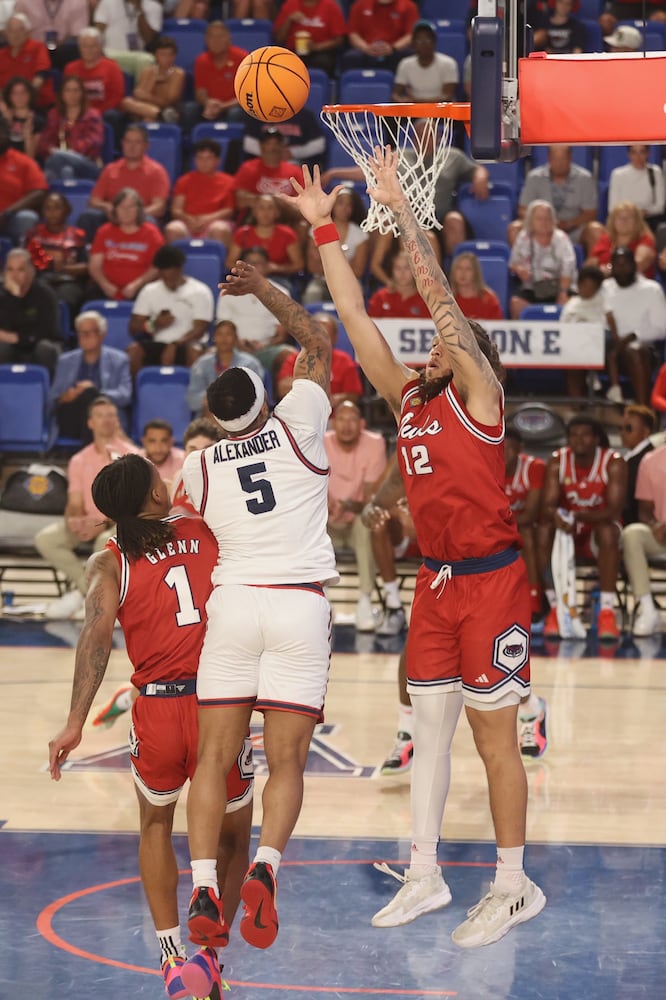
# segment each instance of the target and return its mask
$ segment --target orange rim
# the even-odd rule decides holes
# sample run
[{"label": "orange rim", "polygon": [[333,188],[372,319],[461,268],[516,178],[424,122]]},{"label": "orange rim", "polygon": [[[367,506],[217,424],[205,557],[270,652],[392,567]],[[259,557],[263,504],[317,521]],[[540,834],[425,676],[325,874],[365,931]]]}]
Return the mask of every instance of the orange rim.
[{"label": "orange rim", "polygon": [[471,122],[471,104],[467,102],[446,102],[442,103],[403,103],[337,105],[324,105],[321,111],[332,114],[339,113],[369,112],[377,116],[423,118],[439,118],[450,119],[467,123]]}]

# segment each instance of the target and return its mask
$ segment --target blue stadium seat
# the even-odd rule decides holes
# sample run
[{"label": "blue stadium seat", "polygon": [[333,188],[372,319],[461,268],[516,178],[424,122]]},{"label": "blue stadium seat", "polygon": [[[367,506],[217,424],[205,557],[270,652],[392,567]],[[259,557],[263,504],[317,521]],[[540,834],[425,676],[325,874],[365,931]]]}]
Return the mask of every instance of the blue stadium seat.
[{"label": "blue stadium seat", "polygon": [[[594,167],[594,152],[596,147],[590,146],[579,146],[575,145],[570,147],[572,156],[572,162],[592,172]],[[530,169],[545,165],[548,158],[548,146],[534,146],[530,155],[531,165]]]},{"label": "blue stadium seat", "polygon": [[[466,251],[475,253],[479,260],[483,277],[485,283],[498,297],[504,316],[508,316],[510,283],[510,278],[508,264],[508,246],[500,243],[480,241],[465,241],[457,246],[453,258]],[[483,250],[484,244],[487,248],[492,245],[500,247],[500,252],[496,254],[488,250]]]},{"label": "blue stadium seat", "polygon": [[149,136],[148,155],[159,162],[166,170],[173,184],[182,171],[182,158],[183,136],[180,126],[173,124],[151,122],[144,124]]},{"label": "blue stadium seat", "polygon": [[138,372],[135,381],[135,394],[132,427],[132,436],[136,442],[140,441],[143,428],[148,421],[159,418],[167,419],[173,428],[175,445],[182,446],[184,430],[193,417],[185,399],[189,381],[189,369],[185,367],[164,367],[156,366],[143,368]]},{"label": "blue stadium seat", "polygon": [[191,139],[192,144],[204,138],[209,138],[219,142],[221,149],[220,169],[224,171],[229,146],[232,140],[242,141],[244,130],[244,123],[210,122],[202,122],[192,128]]},{"label": "blue stadium seat", "polygon": [[273,44],[273,29],[271,21],[262,19],[244,19],[226,18],[225,23],[231,34],[232,44],[250,52],[259,47]]},{"label": "blue stadium seat", "polygon": [[174,38],[178,48],[176,60],[177,65],[189,71],[193,69],[195,57],[205,50],[205,34],[208,24],[207,20],[197,19],[168,18],[164,20],[161,34]]},{"label": "blue stadium seat", "polygon": [[69,340],[72,334],[72,325],[70,315],[70,311],[68,303],[61,298],[58,302],[60,331],[66,343]]},{"label": "blue stadium seat", "polygon": [[597,19],[599,16],[604,5],[604,0],[579,0],[579,5],[574,16],[581,19]]},{"label": "blue stadium seat", "polygon": [[464,63],[468,50],[468,45],[465,24],[459,21],[435,20],[435,25],[437,38],[436,47],[437,51],[453,58],[458,65],[460,80],[462,80]]},{"label": "blue stadium seat", "polygon": [[318,117],[323,105],[332,103],[331,96],[331,88],[332,82],[330,77],[323,70],[315,68],[309,68],[309,72],[311,84],[306,106]]},{"label": "blue stadium seat", "polygon": [[6,237],[0,237],[0,269],[4,268],[5,261],[6,257],[9,252],[13,247],[12,240]]},{"label": "blue stadium seat", "polygon": [[434,21],[441,18],[460,19],[461,13],[467,13],[468,5],[465,0],[436,0],[422,0],[420,7],[420,16],[424,19]]},{"label": "blue stadium seat", "polygon": [[541,321],[558,321],[562,310],[562,306],[555,304],[530,304],[521,310],[520,317],[521,320]]},{"label": "blue stadium seat", "polygon": [[514,216],[512,198],[506,194],[493,194],[485,201],[478,200],[470,194],[462,193],[462,188],[457,200],[458,209],[471,226],[476,239],[498,240],[503,243],[506,239],[508,225]]},{"label": "blue stadium seat", "polygon": [[222,281],[225,274],[226,248],[216,241],[202,239],[176,240],[173,245],[177,246],[186,253],[185,274],[203,282],[210,288],[215,301],[219,295],[218,284]]},{"label": "blue stadium seat", "polygon": [[[647,23],[646,30],[647,44],[646,46],[647,50],[662,50],[666,49],[666,22],[651,20]],[[617,26],[624,25],[635,27],[643,34],[644,29],[643,20],[623,20],[619,21]],[[659,36],[660,42],[650,39],[651,34]]]},{"label": "blue stadium seat", "polygon": [[[600,182],[607,182],[610,178],[611,171],[617,167],[626,166],[629,164],[627,145],[619,146],[601,146],[599,152],[599,162],[598,177]],[[648,162],[661,166],[661,147],[657,145],[649,146]],[[637,144],[641,143],[637,139]]]},{"label": "blue stadium seat", "polygon": [[109,122],[103,122],[104,134],[104,139],[102,149],[102,159],[105,165],[115,159],[116,155],[116,148],[115,135],[112,127]]},{"label": "blue stadium seat", "polygon": [[349,69],[340,75],[338,103],[343,104],[369,104],[390,103],[394,79],[394,75],[391,71],[382,69]]},{"label": "blue stadium seat", "polygon": [[469,240],[459,243],[455,250],[455,255],[464,252],[471,252],[480,257],[483,255],[495,257],[500,257],[508,262],[510,258],[510,248],[508,243],[504,241],[490,240]]},{"label": "blue stadium seat", "polygon": [[94,310],[102,314],[107,322],[107,331],[105,341],[105,345],[120,350],[125,350],[129,344],[133,343],[133,339],[129,333],[129,322],[134,302],[107,300],[93,300],[86,303],[83,307],[83,311]]},{"label": "blue stadium seat", "polygon": [[56,191],[65,195],[73,208],[67,220],[69,224],[74,224],[81,213],[87,210],[91,192],[94,186],[94,181],[83,179],[62,179],[50,181],[50,190]]},{"label": "blue stadium seat", "polygon": [[345,328],[339,319],[337,313],[334,303],[329,301],[322,301],[307,304],[303,307],[312,315],[322,312],[332,315],[338,320],[338,334],[335,346],[336,348],[345,352],[355,360],[355,352]]},{"label": "blue stadium seat", "polygon": [[47,418],[47,398],[49,387],[49,375],[47,369],[34,365],[0,365],[0,451],[27,452],[42,452],[47,448],[49,433],[49,422]]},{"label": "blue stadium seat", "polygon": [[587,38],[586,49],[587,52],[604,52],[603,38],[601,28],[596,20],[584,18],[580,18],[585,28]]},{"label": "blue stadium seat", "polygon": [[598,198],[597,219],[605,224],[608,216],[608,193],[609,185],[607,181],[600,181],[598,183]]}]

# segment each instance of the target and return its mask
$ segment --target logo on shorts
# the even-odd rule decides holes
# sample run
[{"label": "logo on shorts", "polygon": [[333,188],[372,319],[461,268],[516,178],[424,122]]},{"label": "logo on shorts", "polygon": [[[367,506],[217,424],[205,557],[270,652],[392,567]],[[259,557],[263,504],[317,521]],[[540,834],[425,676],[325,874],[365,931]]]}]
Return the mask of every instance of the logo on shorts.
[{"label": "logo on shorts", "polygon": [[139,740],[135,732],[134,726],[132,725],[129,733],[128,740],[130,752],[131,756],[138,759],[140,755],[139,752]]},{"label": "logo on shorts", "polygon": [[529,655],[529,637],[526,631],[518,624],[514,624],[495,639],[493,650],[493,666],[510,676],[520,671],[527,662]]}]

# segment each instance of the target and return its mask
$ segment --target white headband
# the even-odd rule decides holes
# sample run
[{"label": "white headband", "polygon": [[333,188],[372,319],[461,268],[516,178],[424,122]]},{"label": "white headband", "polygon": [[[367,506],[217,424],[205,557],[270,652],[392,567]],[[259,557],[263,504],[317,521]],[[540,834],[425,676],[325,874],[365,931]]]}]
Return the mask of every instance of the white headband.
[{"label": "white headband", "polygon": [[239,417],[225,420],[219,418],[215,415],[215,419],[222,429],[230,433],[241,432],[251,425],[259,415],[265,400],[265,387],[263,382],[259,376],[249,368],[242,366],[237,366],[241,371],[245,372],[250,379],[254,387],[256,395],[255,401],[247,412]]}]

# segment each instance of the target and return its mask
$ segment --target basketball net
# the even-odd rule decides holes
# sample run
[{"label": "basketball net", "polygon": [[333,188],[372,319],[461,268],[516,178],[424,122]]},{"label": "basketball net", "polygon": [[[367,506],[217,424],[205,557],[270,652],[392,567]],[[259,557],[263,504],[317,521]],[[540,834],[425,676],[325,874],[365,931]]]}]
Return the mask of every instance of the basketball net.
[{"label": "basketball net", "polygon": [[[435,213],[435,187],[438,176],[448,157],[453,137],[453,121],[447,117],[415,117],[413,113],[404,114],[405,105],[396,104],[371,106],[324,106],[320,116],[341,145],[361,169],[369,189],[375,186],[375,178],[369,162],[374,157],[375,147],[391,146],[398,154],[397,174],[403,191],[409,201],[419,226],[426,230],[443,228]],[[377,231],[383,234],[392,233],[398,237],[399,231],[390,207],[377,203],[371,196],[369,210],[360,227],[366,232]]]}]

